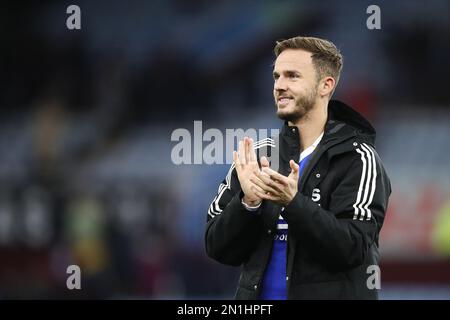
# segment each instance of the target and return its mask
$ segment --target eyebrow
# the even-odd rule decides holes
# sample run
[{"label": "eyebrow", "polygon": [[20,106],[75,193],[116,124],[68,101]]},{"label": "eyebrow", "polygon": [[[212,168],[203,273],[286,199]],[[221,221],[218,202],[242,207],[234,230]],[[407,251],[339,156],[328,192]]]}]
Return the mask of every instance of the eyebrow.
[{"label": "eyebrow", "polygon": [[[297,70],[285,70],[281,72],[284,74],[297,74],[302,75],[300,74],[302,73]],[[273,76],[278,75],[279,75],[279,72],[275,71],[273,71]]]}]

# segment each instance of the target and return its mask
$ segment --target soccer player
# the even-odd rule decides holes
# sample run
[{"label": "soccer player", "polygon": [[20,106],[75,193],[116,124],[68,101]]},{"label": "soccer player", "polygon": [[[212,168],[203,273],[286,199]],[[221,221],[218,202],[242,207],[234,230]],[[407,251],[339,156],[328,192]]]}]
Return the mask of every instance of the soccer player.
[{"label": "soccer player", "polygon": [[[343,63],[342,55],[333,43],[322,39],[310,37],[296,37],[276,43],[274,50],[276,58],[273,71],[274,85],[273,91],[278,117],[285,121],[279,136],[255,143],[249,137],[240,142],[231,167],[208,210],[205,240],[207,255],[224,264],[243,267],[235,297],[239,299],[378,299],[379,274],[374,276],[373,272],[379,270],[379,237],[391,191],[390,182],[375,147],[375,130],[369,122],[349,106],[337,100],[330,100],[338,82]],[[262,150],[272,158],[278,156],[279,166],[274,170],[266,157],[258,157]]]}]

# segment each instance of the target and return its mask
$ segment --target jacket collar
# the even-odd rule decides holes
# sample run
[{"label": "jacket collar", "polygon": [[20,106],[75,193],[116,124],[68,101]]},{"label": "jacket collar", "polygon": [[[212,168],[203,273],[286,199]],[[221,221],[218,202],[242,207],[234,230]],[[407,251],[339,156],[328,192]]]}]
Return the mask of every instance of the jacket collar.
[{"label": "jacket collar", "polygon": [[[375,141],[376,132],[372,125],[362,115],[346,104],[337,100],[330,100],[328,107],[328,117],[325,128],[323,138],[320,144],[323,145],[344,140],[352,136],[358,135],[362,137],[363,140],[373,145]],[[281,136],[292,146],[300,146],[298,128],[294,126],[289,126],[286,121],[281,131]]]}]

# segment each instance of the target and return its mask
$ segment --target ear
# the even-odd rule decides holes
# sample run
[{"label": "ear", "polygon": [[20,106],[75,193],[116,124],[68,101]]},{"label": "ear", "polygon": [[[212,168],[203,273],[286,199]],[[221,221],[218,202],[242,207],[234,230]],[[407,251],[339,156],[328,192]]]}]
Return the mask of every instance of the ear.
[{"label": "ear", "polygon": [[326,95],[330,96],[334,89],[336,84],[336,82],[334,78],[330,76],[326,76],[328,77],[323,78],[320,83],[319,86],[319,93],[321,97],[328,96]]}]

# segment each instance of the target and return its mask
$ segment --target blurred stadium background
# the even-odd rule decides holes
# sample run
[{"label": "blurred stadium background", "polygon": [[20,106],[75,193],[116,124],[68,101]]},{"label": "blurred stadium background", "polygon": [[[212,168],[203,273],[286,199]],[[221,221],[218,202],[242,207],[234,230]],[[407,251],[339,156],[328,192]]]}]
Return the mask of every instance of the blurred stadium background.
[{"label": "blurred stadium background", "polygon": [[[345,66],[336,97],[353,105],[373,122],[378,132],[377,147],[391,178],[393,191],[381,239],[382,263],[382,299],[450,299],[450,90],[450,2],[445,0],[413,1],[251,1],[161,0],[157,1],[26,1],[2,3],[0,13],[0,299],[55,298],[210,299],[233,298],[239,269],[221,265],[207,258],[204,251],[203,236],[207,209],[229,165],[173,165],[170,156],[175,143],[169,140],[174,129],[185,128],[192,132],[195,119],[203,121],[203,128],[279,128],[272,100],[272,49],[276,40],[297,35],[312,35],[327,38],[335,42],[344,54]],[[72,3],[81,7],[81,31],[66,29],[66,9]],[[66,268],[72,264],[80,265],[82,272],[82,290],[68,290]],[[366,8],[372,4],[380,5],[382,30],[366,29]]]}]

